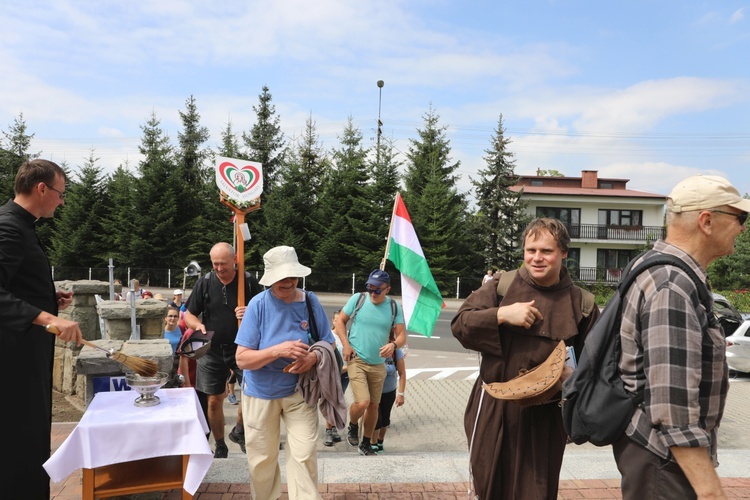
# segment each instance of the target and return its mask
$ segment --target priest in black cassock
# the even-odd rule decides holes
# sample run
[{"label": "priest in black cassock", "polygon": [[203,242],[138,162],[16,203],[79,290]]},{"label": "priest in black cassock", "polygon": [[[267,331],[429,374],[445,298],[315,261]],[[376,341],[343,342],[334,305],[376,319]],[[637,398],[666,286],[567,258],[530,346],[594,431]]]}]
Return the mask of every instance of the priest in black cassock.
[{"label": "priest in black cassock", "polygon": [[0,357],[0,379],[4,387],[5,403],[0,422],[2,431],[4,464],[0,469],[0,497],[11,499],[50,499],[50,480],[42,464],[49,458],[51,446],[52,376],[55,336],[44,329],[44,325],[53,325],[61,331],[61,340],[81,342],[82,334],[78,323],[57,317],[58,312],[71,304],[72,292],[55,291],[49,262],[35,232],[35,223],[42,218],[52,218],[57,207],[64,204],[67,177],[59,165],[47,160],[36,159],[25,162],[18,170],[14,185],[15,197],[0,208]]}]

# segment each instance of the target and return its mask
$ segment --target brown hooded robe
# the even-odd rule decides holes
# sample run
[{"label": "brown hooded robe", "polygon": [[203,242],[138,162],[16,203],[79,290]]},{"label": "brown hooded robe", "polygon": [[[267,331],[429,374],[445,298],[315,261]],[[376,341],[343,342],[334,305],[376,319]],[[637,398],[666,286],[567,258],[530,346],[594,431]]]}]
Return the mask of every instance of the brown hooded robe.
[{"label": "brown hooded robe", "polygon": [[[556,499],[562,460],[567,438],[562,423],[558,394],[544,404],[524,408],[511,401],[498,400],[483,391],[481,383],[504,382],[518,375],[520,370],[533,368],[545,360],[560,340],[575,347],[576,357],[580,355],[585,337],[600,314],[596,305],[586,317],[582,311],[582,291],[574,285],[566,269],[562,268],[559,283],[550,287],[540,287],[533,282],[525,268],[521,268],[503,297],[498,297],[497,289],[500,273],[469,296],[459,309],[451,324],[452,333],[465,348],[481,353],[480,376],[473,387],[465,414],[464,425],[471,452],[470,462],[476,496],[481,500]],[[543,320],[537,322],[528,330],[518,327],[497,324],[497,310],[499,306],[533,300],[543,316]]]}]

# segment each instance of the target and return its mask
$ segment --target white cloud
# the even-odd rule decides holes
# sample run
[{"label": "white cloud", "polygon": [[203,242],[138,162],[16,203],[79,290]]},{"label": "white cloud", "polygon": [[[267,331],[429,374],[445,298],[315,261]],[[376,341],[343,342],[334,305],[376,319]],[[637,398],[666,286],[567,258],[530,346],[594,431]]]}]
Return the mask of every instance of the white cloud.
[{"label": "white cloud", "polygon": [[742,7],[733,12],[730,16],[729,20],[729,24],[736,24],[744,20],[745,14],[744,15],[746,8]]}]

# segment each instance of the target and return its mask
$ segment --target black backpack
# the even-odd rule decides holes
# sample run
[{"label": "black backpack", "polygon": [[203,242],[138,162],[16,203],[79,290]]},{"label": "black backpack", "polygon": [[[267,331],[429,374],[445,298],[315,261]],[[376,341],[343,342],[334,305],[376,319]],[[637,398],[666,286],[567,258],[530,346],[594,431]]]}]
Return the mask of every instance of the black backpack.
[{"label": "black backpack", "polygon": [[621,354],[620,331],[622,311],[622,298],[640,273],[654,265],[667,265],[679,267],[695,282],[701,301],[706,308],[707,313],[711,315],[711,297],[706,286],[688,265],[675,256],[667,254],[657,254],[647,258],[632,269],[633,264],[640,256],[632,260],[624,270],[621,282],[587,337],[577,367],[573,373],[563,384],[561,405],[564,428],[571,441],[577,444],[589,442],[597,446],[610,445],[619,438],[627,427],[637,406],[644,400],[643,391],[634,394],[625,390],[619,367]]}]

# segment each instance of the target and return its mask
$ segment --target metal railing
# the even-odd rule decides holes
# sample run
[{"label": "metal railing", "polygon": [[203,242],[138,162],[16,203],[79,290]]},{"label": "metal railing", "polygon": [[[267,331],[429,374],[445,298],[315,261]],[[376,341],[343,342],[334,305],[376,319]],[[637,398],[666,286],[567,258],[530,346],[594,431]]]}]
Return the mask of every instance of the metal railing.
[{"label": "metal railing", "polygon": [[619,268],[606,268],[583,267],[576,269],[571,269],[570,272],[571,276],[574,281],[590,284],[598,283],[615,284],[619,283],[623,269]]},{"label": "metal railing", "polygon": [[643,243],[656,241],[665,237],[666,233],[665,227],[661,226],[614,226],[587,224],[565,224],[568,230],[572,239],[587,240],[617,240],[639,242]]}]

